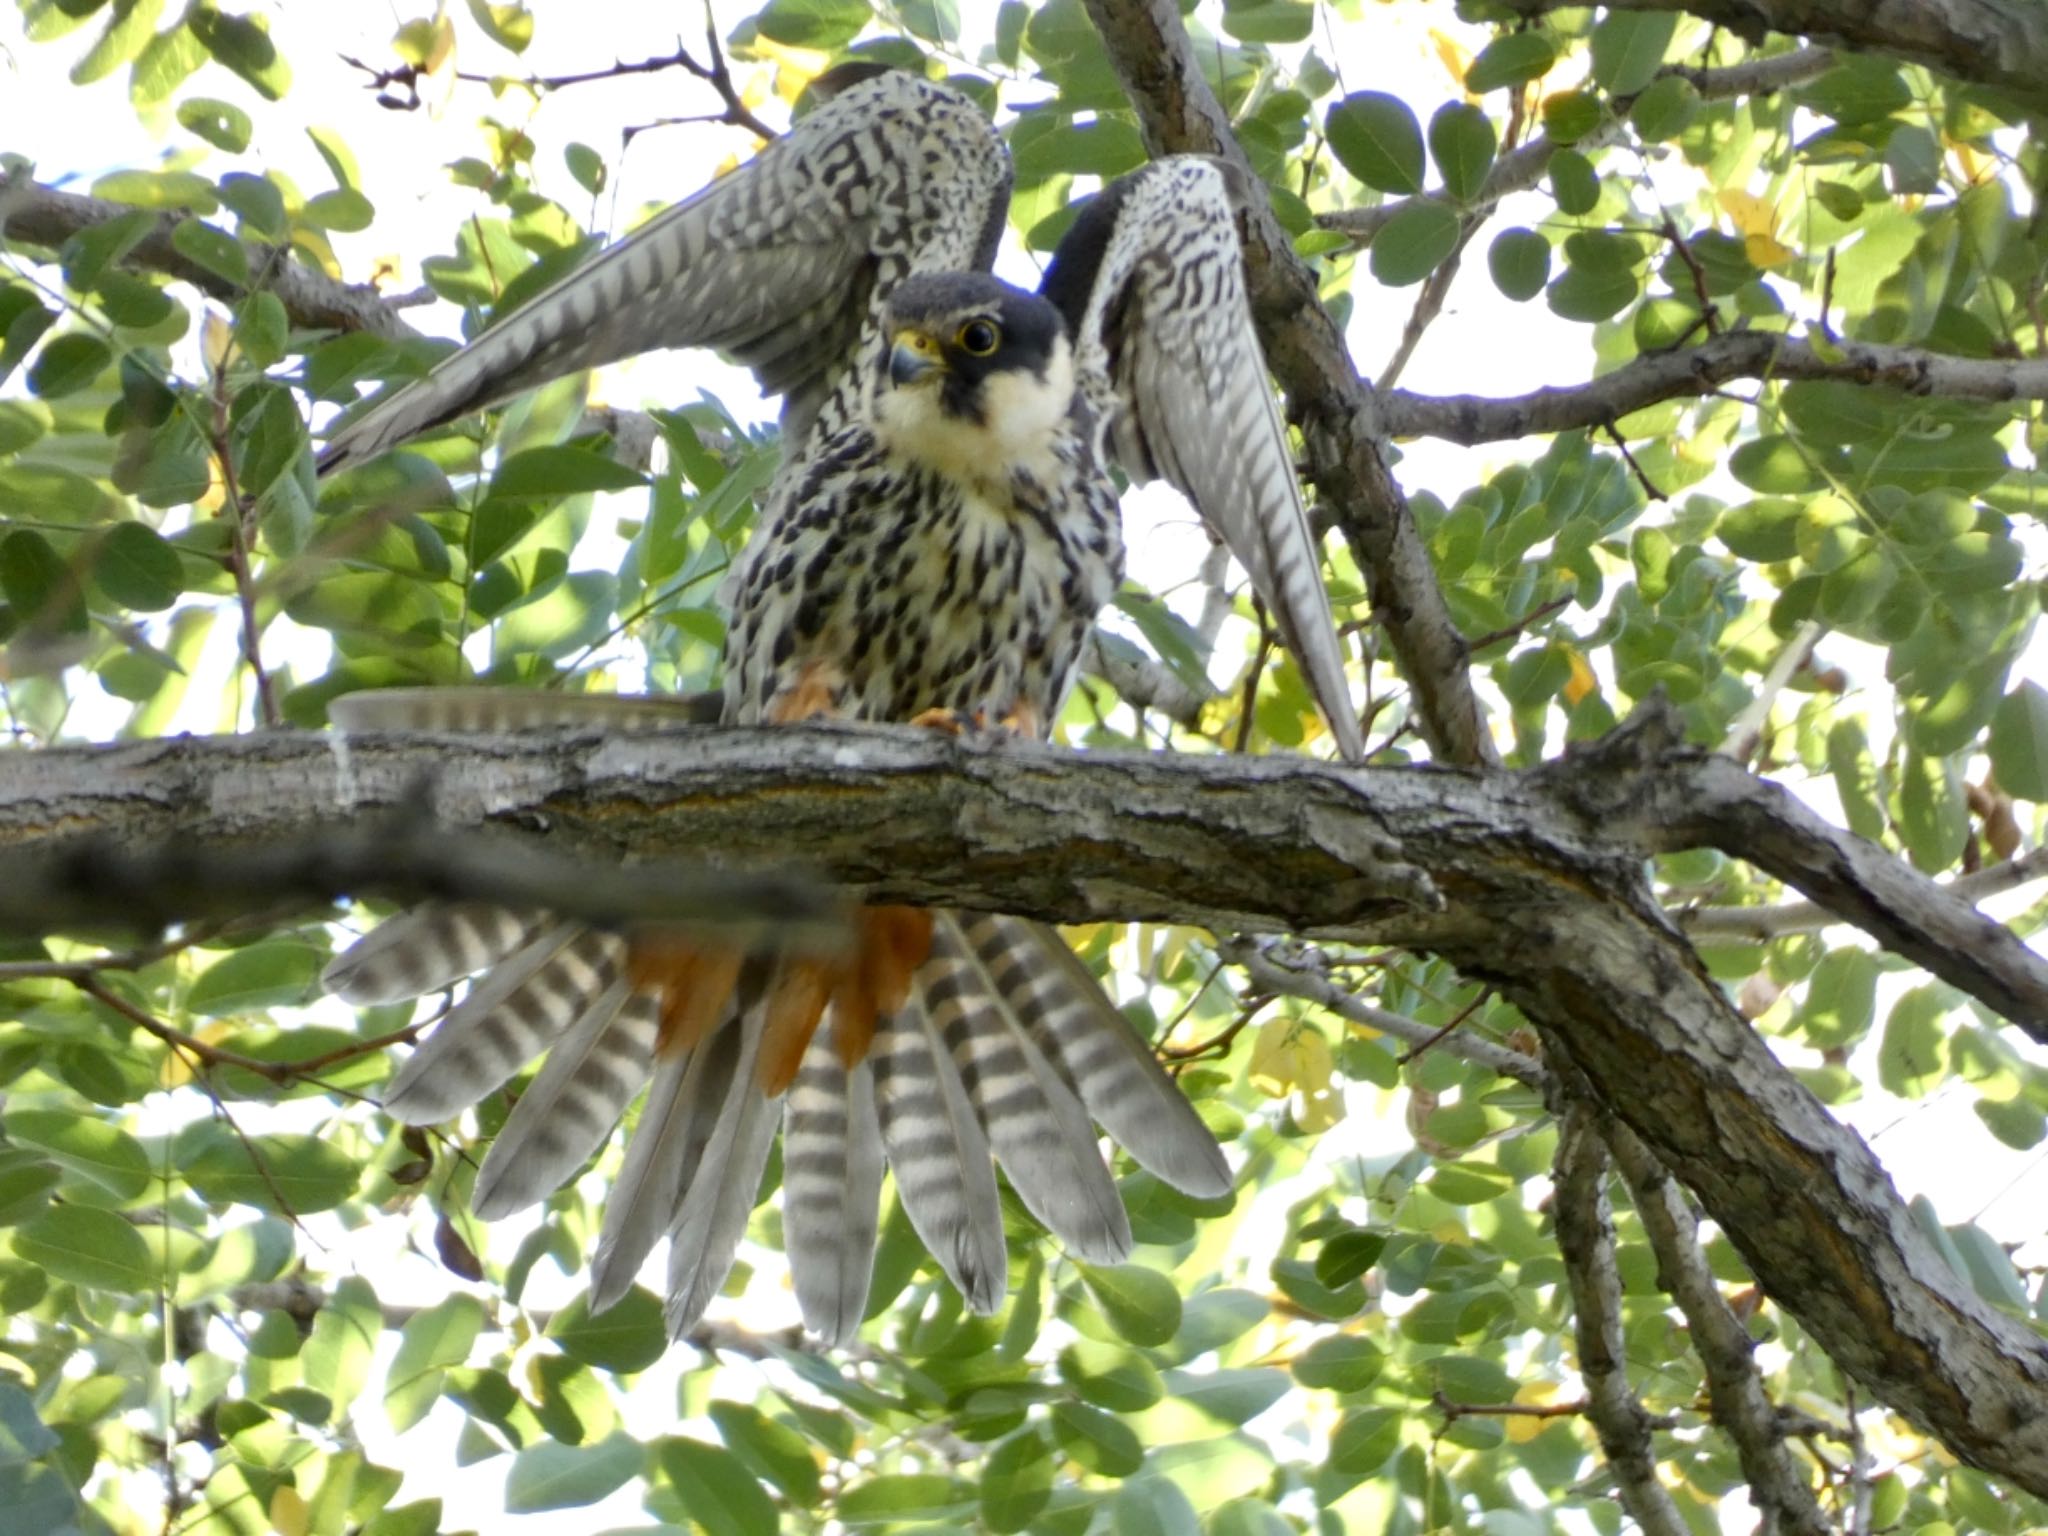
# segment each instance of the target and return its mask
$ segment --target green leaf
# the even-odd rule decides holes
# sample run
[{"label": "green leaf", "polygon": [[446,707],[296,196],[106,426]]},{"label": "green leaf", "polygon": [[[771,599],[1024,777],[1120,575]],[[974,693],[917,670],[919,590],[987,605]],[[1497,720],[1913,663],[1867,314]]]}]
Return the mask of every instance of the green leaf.
[{"label": "green leaf", "polygon": [[130,100],[137,107],[152,107],[168,99],[174,90],[206,61],[205,48],[182,18],[178,23],[155,35],[147,42],[136,59],[130,76]]},{"label": "green leaf", "polygon": [[1432,199],[1419,199],[1394,216],[1376,233],[1369,251],[1369,264],[1375,278],[1389,286],[1405,286],[1422,280],[1456,249],[1460,232],[1460,218],[1450,206]]},{"label": "green leaf", "polygon": [[564,161],[571,175],[584,190],[594,195],[602,191],[607,181],[608,169],[601,155],[588,145],[573,141],[564,148]]},{"label": "green leaf", "polygon": [[1386,1234],[1361,1228],[1352,1228],[1325,1238],[1314,1264],[1318,1282],[1334,1291],[1361,1277],[1377,1262],[1386,1245]]},{"label": "green leaf", "polygon": [[1661,65],[1676,32],[1677,17],[1669,13],[1612,11],[1593,28],[1590,43],[1593,80],[1615,96],[1631,96],[1645,89]]},{"label": "green leaf", "polygon": [[1879,1080],[1888,1092],[1907,1098],[1920,1098],[1938,1085],[1944,1073],[1947,1059],[1947,1034],[1942,1024],[1952,1004],[1953,994],[1943,986],[1928,983],[1905,993],[1891,1006],[1878,1055]]},{"label": "green leaf", "polygon": [[1056,1465],[1052,1446],[1037,1427],[1022,1429],[997,1445],[983,1466],[980,1482],[980,1504],[982,1520],[991,1530],[1005,1536],[1023,1530],[1043,1512],[1049,1503]]},{"label": "green leaf", "polygon": [[785,46],[822,50],[840,49],[855,39],[872,15],[864,0],[773,0],[755,17],[760,35]]},{"label": "green leaf", "polygon": [[822,1493],[817,1456],[809,1440],[790,1426],[771,1418],[756,1407],[729,1401],[713,1401],[707,1411],[728,1446],[757,1476],[769,1481],[789,1497],[805,1507],[817,1505]]},{"label": "green leaf", "polygon": [[116,525],[98,547],[93,564],[92,579],[101,592],[118,605],[135,611],[154,612],[172,608],[183,590],[183,564],[171,546],[151,528],[139,523],[129,522]]},{"label": "green leaf", "polygon": [[39,1150],[68,1171],[75,1173],[125,1201],[140,1196],[150,1184],[151,1168],[143,1147],[127,1132],[107,1121],[60,1110],[12,1109],[5,1115],[5,1130],[8,1140]]},{"label": "green leaf", "polygon": [[230,1136],[213,1142],[183,1167],[185,1178],[201,1197],[216,1205],[243,1204],[289,1216],[301,1216],[338,1207],[356,1192],[363,1170],[347,1152],[321,1137],[306,1134],[282,1133],[244,1138]]},{"label": "green leaf", "polygon": [[1498,38],[1480,52],[1468,70],[1464,82],[1467,90],[1475,94],[1484,94],[1493,90],[1522,84],[1546,74],[1556,61],[1556,50],[1550,39],[1539,31],[1525,31]]},{"label": "green leaf", "polygon": [[267,18],[226,14],[208,5],[198,5],[188,12],[187,23],[210,55],[253,86],[266,100],[277,101],[290,88],[290,68],[269,37]]},{"label": "green leaf", "polygon": [[490,496],[500,499],[561,497],[579,493],[622,490],[645,485],[647,477],[597,452],[566,445],[526,449],[501,463],[492,479]]},{"label": "green leaf", "polygon": [[1369,1339],[1353,1335],[1333,1334],[1319,1339],[1292,1362],[1291,1371],[1304,1387],[1323,1388],[1345,1393],[1364,1391],[1378,1379],[1386,1364],[1385,1352]]},{"label": "green leaf", "polygon": [[515,3],[497,4],[487,0],[468,0],[468,9],[473,19],[493,42],[513,53],[522,53],[531,42],[534,29],[534,18],[524,5]]},{"label": "green leaf", "polygon": [[1561,213],[1575,217],[1590,214],[1599,201],[1600,189],[1597,173],[1587,157],[1575,150],[1561,149],[1552,154],[1546,168],[1553,196]]},{"label": "green leaf", "polygon": [[1968,839],[1968,818],[1957,769],[1950,759],[1912,755],[1900,770],[1898,791],[1900,832],[1913,863],[1925,873],[1938,873],[1950,869],[1961,856]]},{"label": "green leaf", "polygon": [[1999,786],[2018,799],[2048,803],[2048,689],[2026,679],[2003,698],[1992,715],[1988,751]]},{"label": "green leaf", "polygon": [[43,347],[28,371],[27,384],[39,398],[54,399],[73,394],[92,385],[110,365],[113,356],[106,344],[96,336],[80,332],[72,332],[54,338]]},{"label": "green leaf", "polygon": [[895,9],[906,30],[914,36],[938,43],[958,43],[961,38],[961,21],[956,0],[900,0]]},{"label": "green leaf", "polygon": [[1524,227],[1501,231],[1492,242],[1488,255],[1489,270],[1496,286],[1505,297],[1523,303],[1542,291],[1549,279],[1551,256],[1550,242],[1541,235]]},{"label": "green leaf", "polygon": [[687,1437],[676,1436],[657,1441],[653,1455],[671,1489],[682,1499],[694,1522],[718,1536],[776,1536],[780,1523],[774,1504],[738,1458],[722,1447]]},{"label": "green leaf", "polygon": [[201,974],[186,997],[186,1006],[192,1013],[215,1016],[248,1012],[284,1003],[301,1003],[310,999],[326,957],[325,949],[301,938],[288,936],[268,939],[228,953]]},{"label": "green leaf", "polygon": [[1729,470],[1739,482],[1753,491],[1768,495],[1793,495],[1823,489],[1825,481],[1806,453],[1788,436],[1772,434],[1742,444],[1730,458]]},{"label": "green leaf", "polygon": [[1233,0],[1225,6],[1222,20],[1224,33],[1245,42],[1259,44],[1287,44],[1305,42],[1312,34],[1315,10],[1310,0]]},{"label": "green leaf", "polygon": [[508,1514],[527,1514],[586,1506],[608,1497],[641,1471],[647,1456],[640,1443],[621,1432],[593,1446],[570,1446],[547,1440],[520,1451],[514,1459],[505,1481],[505,1506]]},{"label": "green leaf", "polygon": [[18,1257],[42,1268],[54,1278],[98,1289],[138,1295],[155,1290],[161,1277],[145,1240],[132,1224],[112,1212],[75,1205],[52,1206],[14,1230],[11,1248]]},{"label": "green leaf", "polygon": [[189,261],[237,287],[246,286],[249,275],[247,253],[240,243],[220,229],[199,219],[188,218],[180,221],[173,229],[171,238],[174,248]]},{"label": "green leaf", "polygon": [[668,1339],[660,1301],[643,1287],[635,1286],[610,1308],[594,1316],[589,1312],[587,1295],[579,1295],[552,1319],[546,1333],[569,1358],[621,1374],[633,1374],[650,1367],[665,1351]]},{"label": "green leaf", "polygon": [[1186,1495],[1172,1482],[1158,1476],[1126,1482],[1112,1503],[1114,1536],[1200,1536],[1202,1527],[1194,1507]]},{"label": "green leaf", "polygon": [[88,624],[80,578],[42,533],[19,527],[0,539],[0,591],[18,618],[51,633],[82,632]]},{"label": "green leaf", "polygon": [[482,1304],[470,1295],[458,1293],[418,1313],[406,1323],[386,1378],[385,1409],[395,1432],[402,1433],[421,1420],[439,1398],[445,1371],[465,1362],[485,1320]]},{"label": "green leaf", "polygon": [[1551,310],[1562,318],[1582,323],[1592,323],[1610,318],[1636,300],[1642,283],[1636,273],[1625,267],[1607,265],[1597,266],[1572,265],[1547,291],[1547,303]]},{"label": "green leaf", "polygon": [[1348,1412],[1339,1422],[1330,1439],[1329,1464],[1335,1470],[1350,1476],[1365,1477],[1377,1472],[1400,1445],[1403,1416],[1399,1410],[1388,1408],[1360,1408]]},{"label": "green leaf", "polygon": [[352,188],[343,187],[324,192],[308,200],[303,211],[307,221],[323,229],[346,233],[356,233],[368,229],[374,218],[373,204],[362,193]]},{"label": "green leaf", "polygon": [[1669,142],[1678,139],[1692,124],[1702,104],[1699,92],[1692,82],[1680,76],[1673,75],[1655,79],[1638,95],[1630,110],[1631,123],[1645,143]]},{"label": "green leaf", "polygon": [[1861,837],[1881,842],[1887,823],[1882,807],[1877,768],[1862,721],[1853,717],[1839,720],[1831,727],[1826,744],[1830,771],[1850,829]]},{"label": "green leaf", "polygon": [[1085,1404],[1070,1401],[1056,1404],[1051,1419],[1055,1439],[1068,1456],[1092,1472],[1115,1478],[1127,1477],[1139,1470],[1144,1461],[1144,1450],[1135,1433],[1121,1419]]},{"label": "green leaf", "polygon": [[1498,143],[1497,133],[1489,117],[1478,107],[1462,103],[1447,103],[1432,116],[1429,128],[1429,147],[1447,191],[1460,202],[1476,199],[1492,166]]},{"label": "green leaf", "polygon": [[1423,132],[1411,108],[1398,97],[1376,91],[1351,94],[1331,107],[1325,117],[1325,132],[1331,149],[1345,169],[1365,185],[1404,196],[1422,191],[1424,162]]},{"label": "green leaf", "polygon": [[101,79],[137,57],[153,36],[156,22],[163,8],[163,0],[114,0],[106,28],[88,51],[71,69],[70,78],[75,85],[83,85]]},{"label": "green leaf", "polygon": [[1873,955],[1861,949],[1847,948],[1830,951],[1815,969],[1808,982],[1805,1000],[1798,1013],[1798,1024],[1816,1047],[1822,1050],[1847,1050],[1861,1040],[1874,1022],[1878,973]]},{"label": "green leaf", "polygon": [[964,1488],[952,1478],[937,1474],[892,1474],[867,1478],[843,1492],[835,1502],[835,1514],[846,1525],[890,1524],[913,1519],[939,1519],[959,1509],[964,1501]]},{"label": "green leaf", "polygon": [[1077,1266],[1088,1289],[1117,1335],[1139,1346],[1159,1346],[1173,1337],[1181,1324],[1181,1295],[1170,1278],[1144,1266],[1131,1264],[1101,1267],[1082,1264]]},{"label": "green leaf", "polygon": [[2048,1115],[2038,1106],[2023,1099],[2000,1101],[1980,1099],[1972,1105],[1973,1110],[1996,1139],[2015,1150],[2028,1151],[2038,1145],[2048,1133]]},{"label": "green leaf", "polygon": [[182,127],[214,146],[230,153],[239,154],[248,148],[253,134],[253,125],[247,113],[231,103],[204,97],[192,97],[180,102],[176,111],[177,120]]}]

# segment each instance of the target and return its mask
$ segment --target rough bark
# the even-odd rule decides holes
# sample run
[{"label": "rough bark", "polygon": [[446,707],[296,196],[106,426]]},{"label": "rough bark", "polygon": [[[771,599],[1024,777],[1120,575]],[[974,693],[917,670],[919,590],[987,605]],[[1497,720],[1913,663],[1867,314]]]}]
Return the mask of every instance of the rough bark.
[{"label": "rough bark", "polygon": [[[1716,758],[1662,748],[1646,728],[1541,771],[1346,770],[1296,759],[1064,753],[1035,745],[956,743],[920,731],[838,728],[461,737],[281,734],[0,754],[0,848],[18,852],[91,831],[131,844],[181,834],[206,847],[256,846],[426,799],[445,821],[547,831],[559,850],[676,858],[715,848],[737,865],[797,858],[863,894],[1064,918],[1165,918],[1229,928],[1317,930],[1428,949],[1504,993],[1543,1031],[1545,1042],[1702,1202],[1774,1297],[1853,1375],[1968,1461],[2048,1494],[2048,1342],[1980,1301],[1928,1245],[1870,1150],[1829,1115],[1736,1013],[1642,881],[1642,855],[1695,837],[1741,854],[1798,845],[1783,871],[1811,897],[1844,896],[1847,921],[1950,935],[1940,974],[1981,996],[2048,1018],[2048,966],[1950,894],[1874,849],[1782,810],[1790,798]],[[1693,807],[1676,831],[1673,805]]]}]

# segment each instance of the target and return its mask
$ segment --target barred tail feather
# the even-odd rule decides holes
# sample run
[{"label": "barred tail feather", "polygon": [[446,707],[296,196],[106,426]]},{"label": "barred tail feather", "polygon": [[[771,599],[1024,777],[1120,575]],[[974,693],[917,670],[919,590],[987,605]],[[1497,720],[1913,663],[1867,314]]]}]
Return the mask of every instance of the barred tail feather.
[{"label": "barred tail feather", "polygon": [[407,1123],[428,1124],[444,1120],[499,1088],[567,1029],[620,975],[624,946],[618,938],[563,924],[547,928],[483,976],[394,1077],[382,1103],[387,1113]]},{"label": "barred tail feather", "polygon": [[740,1033],[730,1018],[693,1051],[658,1054],[656,1071],[640,1116],[629,1139],[621,1171],[607,1201],[591,1275],[590,1311],[599,1313],[617,1302],[631,1287],[643,1262],[672,1222],[680,1195],[691,1179],[722,1103],[733,1090]]},{"label": "barred tail feather", "polygon": [[925,995],[994,1151],[1024,1205],[1080,1260],[1111,1265],[1129,1257],[1132,1241],[1127,1213],[1097,1144],[1097,1135],[1084,1107],[1017,1021],[1009,998],[1022,993],[1033,955],[1014,947],[994,964],[968,943],[957,918],[947,915],[939,919]]},{"label": "barred tail feather", "polygon": [[648,1078],[657,1032],[659,1001],[652,993],[634,992],[623,977],[604,992],[549,1052],[545,1063],[513,1109],[485,1158],[472,1193],[472,1206],[479,1219],[493,1220],[539,1201],[566,1182],[599,1149]]},{"label": "barred tail feather", "polygon": [[986,1314],[1000,1308],[1007,1284],[1007,1255],[989,1146],[950,1054],[943,1049],[922,996],[914,996],[908,1005],[879,1023],[873,1053],[879,1122],[902,1204],[920,1238],[973,1310]]},{"label": "barred tail feather", "polygon": [[1175,1188],[1202,1199],[1228,1194],[1234,1177],[1211,1131],[1079,959],[1053,929],[1020,918],[977,913],[962,920],[967,939],[996,975],[1021,966],[1018,994],[1011,998],[1025,1031],[1067,1080],[1093,1119],[1145,1169]]},{"label": "barred tail feather", "polygon": [[390,917],[331,961],[321,975],[324,988],[354,1005],[369,1006],[414,998],[448,987],[498,961],[530,941],[546,922],[541,916],[483,902],[430,903]]},{"label": "barred tail feather", "polygon": [[765,1001],[726,1031],[738,1034],[738,1052],[731,1083],[698,1155],[687,1172],[670,1228],[668,1294],[665,1315],[671,1337],[678,1337],[696,1323],[723,1286],[757,1196],[778,1120],[777,1106],[755,1087],[764,1034]]},{"label": "barred tail feather", "polygon": [[785,1104],[783,1205],[785,1247],[795,1293],[807,1328],[826,1343],[842,1343],[852,1337],[864,1319],[874,1261],[884,1157],[872,1069],[866,1061],[845,1068],[831,1039],[823,1031],[812,1040]]}]

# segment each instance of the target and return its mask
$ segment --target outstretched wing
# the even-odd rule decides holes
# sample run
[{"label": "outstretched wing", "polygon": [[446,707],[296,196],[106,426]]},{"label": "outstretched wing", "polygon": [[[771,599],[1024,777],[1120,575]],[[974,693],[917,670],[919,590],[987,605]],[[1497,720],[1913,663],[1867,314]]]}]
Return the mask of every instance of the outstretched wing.
[{"label": "outstretched wing", "polygon": [[332,436],[320,460],[324,471],[360,462],[419,433],[569,373],[661,348],[700,346],[721,349],[754,368],[765,389],[786,395],[785,430],[803,432],[861,341],[863,327],[891,286],[909,271],[987,270],[1007,208],[1010,162],[990,122],[959,92],[894,70],[843,89],[743,166],[606,249],[436,366],[432,372],[375,404]]},{"label": "outstretched wing", "polygon": [[1165,478],[1185,494],[1243,565],[1305,673],[1347,759],[1363,756],[1363,737],[1345,685],[1343,662],[1312,531],[1248,306],[1230,188],[1222,165],[1202,156],[1164,158],[1121,179],[1095,198],[1063,239],[1041,285],[1043,294],[1063,311],[1075,336],[1077,370],[1096,407],[1108,414],[1110,449],[1133,479]]}]

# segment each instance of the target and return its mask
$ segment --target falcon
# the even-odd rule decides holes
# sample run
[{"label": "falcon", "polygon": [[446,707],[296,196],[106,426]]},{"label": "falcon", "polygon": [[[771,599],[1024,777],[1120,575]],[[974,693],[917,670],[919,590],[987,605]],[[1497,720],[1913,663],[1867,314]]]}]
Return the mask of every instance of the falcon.
[{"label": "falcon", "polygon": [[[1177,485],[1239,558],[1303,667],[1347,757],[1362,751],[1311,532],[1246,302],[1231,172],[1204,157],[1163,158],[1108,186],[1080,213],[1034,295],[990,275],[1012,179],[1008,153],[988,118],[955,89],[891,71],[847,82],[758,156],[622,240],[333,435],[321,466],[342,468],[556,377],[655,348],[713,347],[746,363],[783,402],[783,460],[729,584],[721,718],[735,724],[846,718],[1047,734],[1072,681],[1089,627],[1119,585],[1123,553],[1113,470]],[[645,1089],[591,1266],[593,1311],[622,1297],[661,1238],[668,1238],[667,1323],[689,1329],[725,1282],[780,1127],[785,1244],[805,1325],[828,1343],[850,1337],[865,1313],[885,1164],[917,1234],[970,1307],[986,1314],[1003,1303],[1008,1266],[996,1164],[1032,1215],[1085,1263],[1120,1262],[1133,1239],[1095,1127],[1166,1184],[1200,1198],[1228,1193],[1232,1170],[1200,1117],[1055,930],[1007,915],[867,908],[848,954],[751,953],[626,937],[531,913],[460,903],[392,917],[329,966],[327,986],[358,1005],[422,996],[473,977],[466,993],[392,1079],[384,1108],[406,1123],[439,1123],[478,1103],[544,1056],[482,1162],[472,1202],[486,1220],[541,1200],[582,1168]],[[432,692],[338,701],[344,728],[442,725],[448,701]],[[471,725],[512,729],[558,718],[559,699],[471,694],[457,712]]]}]

